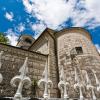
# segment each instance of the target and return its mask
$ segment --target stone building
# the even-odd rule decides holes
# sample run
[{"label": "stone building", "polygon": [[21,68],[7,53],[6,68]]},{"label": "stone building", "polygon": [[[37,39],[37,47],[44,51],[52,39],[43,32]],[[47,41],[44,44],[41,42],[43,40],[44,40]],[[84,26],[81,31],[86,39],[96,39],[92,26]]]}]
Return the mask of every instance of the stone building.
[{"label": "stone building", "polygon": [[[100,89],[98,93],[97,88],[100,88],[100,83],[96,81],[98,80],[99,82],[100,78],[100,58],[99,54],[94,45],[92,42],[92,39],[89,33],[89,32],[82,28],[76,27],[73,28],[70,28],[64,29],[60,31],[56,31],[46,28],[43,32],[36,40],[34,39],[30,36],[24,35],[20,37],[16,47],[14,47],[9,45],[1,44],[0,42],[0,51],[4,51],[3,55],[1,60],[2,64],[0,71],[3,77],[3,80],[1,84],[0,82],[0,96],[6,96],[13,97],[15,93],[17,88],[15,88],[11,87],[10,82],[13,77],[19,74],[19,70],[21,66],[22,66],[25,59],[27,56],[29,58],[28,63],[29,72],[28,76],[33,80],[40,80],[45,67],[46,60],[48,60],[48,74],[53,83],[53,87],[50,92],[50,96],[53,98],[63,97],[64,92],[59,90],[58,87],[58,83],[62,80],[63,82],[63,77],[64,75],[65,81],[69,84],[67,89],[66,89],[68,93],[68,96],[72,98],[79,98],[80,93],[80,89],[85,98],[90,98],[95,95],[98,99],[100,95]],[[31,96],[32,98],[32,93],[33,91],[30,86],[30,88],[28,89],[23,89],[23,96]],[[43,88],[39,88],[37,87],[36,91],[36,96],[39,97],[43,97],[43,93],[44,89]],[[95,88],[90,88],[90,90],[87,90],[85,86],[90,85]],[[74,87],[76,83],[76,86],[79,82],[80,86],[78,90],[78,85],[76,90]],[[64,72],[62,77],[62,69],[64,69]],[[88,77],[85,75],[88,74]],[[93,89],[92,93],[91,89]],[[75,76],[79,75],[78,76],[78,77]],[[90,80],[89,82],[87,81]],[[92,99],[87,99],[90,100]]]}]

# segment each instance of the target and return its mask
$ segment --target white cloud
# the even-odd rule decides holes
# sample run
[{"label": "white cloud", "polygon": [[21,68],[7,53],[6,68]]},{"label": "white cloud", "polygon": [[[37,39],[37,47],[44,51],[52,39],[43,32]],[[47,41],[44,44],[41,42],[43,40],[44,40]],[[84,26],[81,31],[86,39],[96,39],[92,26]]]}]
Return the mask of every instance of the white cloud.
[{"label": "white cloud", "polygon": [[100,45],[98,44],[95,45],[99,53],[100,53]]},{"label": "white cloud", "polygon": [[23,32],[25,29],[25,25],[22,23],[20,23],[17,28],[18,32]]},{"label": "white cloud", "polygon": [[28,0],[23,0],[23,3],[26,8],[26,11],[29,13],[33,12],[32,11],[32,4],[31,6]]},{"label": "white cloud", "polygon": [[6,31],[7,35],[6,38],[7,36],[9,40],[11,45],[16,46],[18,38],[18,36],[14,33],[12,29],[8,29],[7,33]]},{"label": "white cloud", "polygon": [[85,0],[86,6],[86,7],[91,14],[92,18],[94,16],[96,20],[100,22],[100,0]]},{"label": "white cloud", "polygon": [[47,25],[47,27],[54,29],[60,28],[59,27],[59,25],[63,24],[66,21],[70,18],[72,19],[73,26],[83,27],[86,26],[89,28],[94,28],[98,26],[100,26],[100,0],[78,0],[80,1],[76,0],[23,0],[23,3],[27,12],[30,13],[34,18],[34,16],[39,20],[43,22]]},{"label": "white cloud", "polygon": [[14,17],[13,13],[11,11],[10,13],[6,12],[5,17],[7,19],[10,21],[13,21],[13,17]]},{"label": "white cloud", "polygon": [[[25,7],[29,13],[30,13],[34,16],[36,16],[38,20],[42,21],[49,27],[55,29],[62,23],[68,19],[70,15],[70,14],[75,2],[75,0],[73,0],[73,3],[72,0],[68,0],[71,2],[66,3],[66,1],[64,0],[40,0],[42,1],[38,0],[33,0],[33,1],[31,0],[32,3],[29,2],[29,0],[23,0],[23,5],[24,3]],[[29,10],[30,9],[32,10]]]},{"label": "white cloud", "polygon": [[[37,38],[39,37],[37,36],[41,35],[39,34],[43,32],[43,30],[47,27],[42,23],[39,23],[35,24],[31,24],[31,27],[34,32],[35,30],[35,34],[34,37]],[[37,35],[37,33],[38,33],[38,34]]]},{"label": "white cloud", "polygon": [[82,27],[87,26],[89,28],[94,28],[98,26],[100,26],[100,13],[99,15],[100,11],[100,0],[82,0],[82,2],[79,2],[82,7],[84,7],[85,10],[75,9],[73,9],[73,13],[72,13],[71,17],[73,21],[74,26],[78,26]]}]

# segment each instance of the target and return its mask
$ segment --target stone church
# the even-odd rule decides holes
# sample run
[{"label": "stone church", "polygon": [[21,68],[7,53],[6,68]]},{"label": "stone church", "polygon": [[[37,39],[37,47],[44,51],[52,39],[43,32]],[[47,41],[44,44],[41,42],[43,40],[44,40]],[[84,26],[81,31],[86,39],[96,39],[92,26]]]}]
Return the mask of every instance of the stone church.
[{"label": "stone church", "polygon": [[[63,98],[67,96],[70,98],[80,98],[80,100],[83,100],[82,97],[86,98],[90,98],[88,99],[83,99],[86,100],[96,100],[96,98],[100,98],[100,57],[98,52],[96,48],[92,42],[92,38],[89,32],[86,30],[82,28],[78,27],[74,27],[70,28],[67,28],[60,31],[55,31],[48,28],[44,30],[41,34],[36,40],[31,36],[27,35],[23,35],[19,37],[18,42],[16,47],[15,47],[9,45],[1,44],[0,42],[0,51],[3,51],[3,53],[0,60],[2,64],[0,71],[3,77],[3,81],[0,84],[0,96],[11,97],[13,97],[16,92],[17,88],[12,87],[10,83],[12,78],[15,76],[20,74],[19,71],[20,67],[22,66],[24,62],[26,57],[28,57],[28,72],[27,76],[30,77],[31,81],[38,81],[42,78],[45,67],[46,61],[47,61],[48,76],[51,81],[52,81],[53,85],[54,86],[50,89],[49,94],[51,98]],[[22,93],[23,97],[32,97],[34,89],[32,90],[31,86],[30,88],[26,89],[27,88],[23,88]],[[42,98],[43,96],[44,88],[40,88],[36,85],[36,97]]]}]

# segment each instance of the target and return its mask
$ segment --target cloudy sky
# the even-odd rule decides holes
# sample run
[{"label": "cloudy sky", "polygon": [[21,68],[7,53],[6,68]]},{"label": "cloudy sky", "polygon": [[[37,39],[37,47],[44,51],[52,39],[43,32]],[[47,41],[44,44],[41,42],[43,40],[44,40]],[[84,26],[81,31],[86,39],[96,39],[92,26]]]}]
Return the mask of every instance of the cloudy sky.
[{"label": "cloudy sky", "polygon": [[46,27],[50,28],[54,30],[60,30],[64,28],[71,27],[83,27],[89,31],[92,36],[93,40],[93,42],[98,49],[99,51],[100,49],[100,0],[0,0],[0,32],[4,32],[9,39],[11,43],[11,45],[15,46],[17,42],[18,37],[22,34],[29,34],[36,38],[37,38]]}]

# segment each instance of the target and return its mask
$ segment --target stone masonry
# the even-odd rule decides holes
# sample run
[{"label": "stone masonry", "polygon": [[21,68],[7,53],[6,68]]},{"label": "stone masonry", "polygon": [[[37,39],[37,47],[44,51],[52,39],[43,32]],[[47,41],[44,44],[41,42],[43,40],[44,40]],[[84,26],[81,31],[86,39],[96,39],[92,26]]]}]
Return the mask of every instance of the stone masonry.
[{"label": "stone masonry", "polygon": [[[0,70],[1,74],[2,72],[3,77],[3,81],[0,85],[0,96],[3,96],[10,97],[14,96],[15,92],[16,92],[17,88],[15,88],[11,87],[10,82],[11,80],[14,76],[19,75],[19,70],[22,65],[23,65],[25,58],[26,57],[30,58],[29,59],[28,62],[29,74],[28,76],[30,77],[32,81],[36,80],[38,81],[41,77],[44,70],[45,64],[46,58],[47,60],[47,55],[39,54],[35,52],[30,52],[26,50],[24,50],[17,48],[1,44],[0,45],[0,51],[4,51],[4,53],[2,57],[2,66]],[[31,90],[31,86],[30,89],[26,90],[24,88],[23,92],[23,96],[32,96],[32,91],[33,91],[35,90]],[[37,89],[37,96],[43,97],[42,96],[42,91],[44,90]]]},{"label": "stone masonry", "polygon": [[[79,91],[74,90],[75,78],[75,72],[74,68],[77,68],[79,77],[81,82],[85,83],[85,76],[82,72],[82,70],[88,71],[87,72],[91,81],[91,83],[95,88],[96,84],[96,81],[93,73],[92,70],[95,70],[98,78],[100,81],[100,58],[99,54],[96,49],[92,42],[92,39],[89,33],[85,29],[75,27],[77,28],[74,28],[64,29],[58,32],[52,30],[47,28],[38,38],[38,39],[34,41],[30,47],[29,46],[28,50],[21,49],[20,47],[13,47],[8,45],[0,44],[0,51],[4,51],[3,57],[2,58],[2,62],[3,64],[0,70],[0,73],[2,73],[3,77],[4,78],[2,83],[0,85],[0,96],[14,96],[15,91],[16,93],[16,88],[12,88],[10,84],[10,81],[14,76],[19,74],[18,72],[20,67],[21,67],[25,59],[25,57],[28,57],[29,59],[28,64],[29,72],[29,76],[31,79],[32,80],[37,80],[41,79],[45,64],[46,59],[48,59],[48,74],[53,83],[53,87],[50,92],[51,99],[52,98],[56,98],[61,96],[61,94],[58,88],[58,84],[60,80],[61,70],[61,66],[63,66],[66,80],[70,85],[68,89],[68,93],[69,97],[75,98],[79,98]],[[23,96],[31,96],[32,98],[32,91],[31,87],[28,89],[23,89]],[[85,98],[91,98],[91,92],[86,90],[84,87],[82,90]],[[43,97],[43,89],[37,88],[37,94],[36,94],[39,98]],[[95,94],[97,98],[100,98],[100,92],[97,92],[95,89]],[[73,60],[75,57],[78,61],[77,65]],[[90,100],[92,99],[87,99]]]}]

